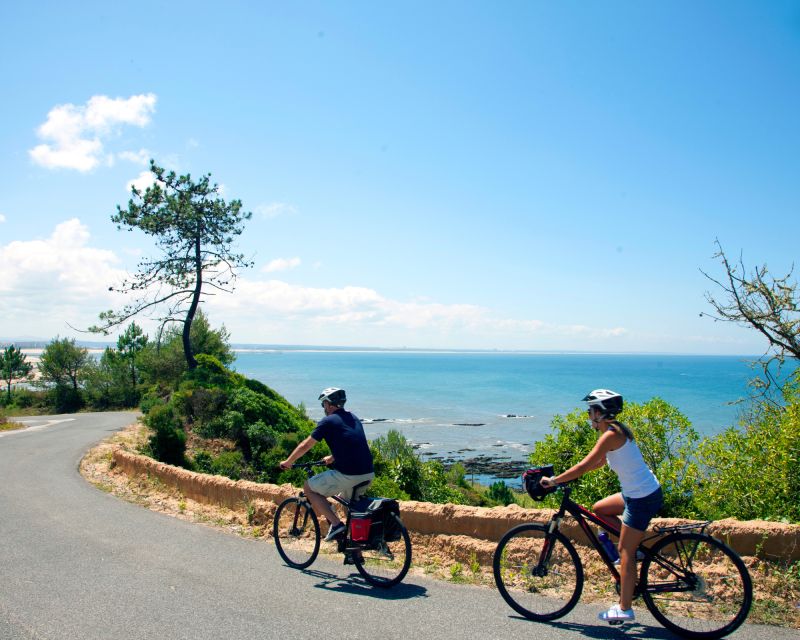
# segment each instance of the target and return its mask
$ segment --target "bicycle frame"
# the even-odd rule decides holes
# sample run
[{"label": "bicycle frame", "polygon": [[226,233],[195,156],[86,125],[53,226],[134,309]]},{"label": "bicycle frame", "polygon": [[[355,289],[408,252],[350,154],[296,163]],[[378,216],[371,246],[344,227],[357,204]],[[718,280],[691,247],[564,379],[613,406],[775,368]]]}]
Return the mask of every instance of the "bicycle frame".
[{"label": "bicycle frame", "polygon": [[[572,515],[586,536],[590,543],[601,556],[617,583],[621,580],[619,572],[602,544],[588,522],[593,523],[618,538],[621,531],[613,524],[604,520],[599,516],[571,499],[571,488],[567,486],[562,486],[562,500],[558,511],[551,519],[549,525],[549,532],[560,528],[561,522],[566,514]],[[539,564],[543,565],[550,561],[549,549],[545,549],[541,556]]]},{"label": "bicycle frame", "polygon": [[[621,579],[618,569],[593,530],[589,525],[589,521],[619,539],[621,531],[614,524],[603,519],[598,515],[571,499],[571,487],[561,485],[562,499],[558,512],[550,519],[549,531],[560,528],[561,521],[567,513],[573,517],[591,544],[600,555],[618,585]],[[703,534],[710,521],[667,527],[655,527],[653,534],[642,540],[636,550],[651,556],[651,562],[655,562],[675,574],[684,576],[684,580],[648,586],[648,591],[663,592],[689,591],[695,588],[692,580],[682,568],[687,565],[691,566],[696,549],[679,548],[682,564],[661,556],[651,555],[645,543],[662,536],[677,532],[698,530]],[[540,571],[549,563],[550,557],[549,549],[545,548],[537,567]],[[639,585],[637,584],[634,595],[639,596]]]}]

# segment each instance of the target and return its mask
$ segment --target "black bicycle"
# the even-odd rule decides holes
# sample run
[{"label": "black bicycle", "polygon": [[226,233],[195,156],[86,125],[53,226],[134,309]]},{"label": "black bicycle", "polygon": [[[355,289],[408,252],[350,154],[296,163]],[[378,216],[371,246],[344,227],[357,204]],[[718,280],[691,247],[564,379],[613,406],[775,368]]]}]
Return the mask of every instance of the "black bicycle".
[{"label": "black bicycle", "polygon": [[[400,518],[397,500],[382,498],[360,498],[356,500],[333,496],[334,500],[343,506],[346,513],[345,531],[336,538],[337,551],[344,554],[344,564],[353,564],[366,581],[375,586],[386,588],[399,584],[410,569],[412,550],[410,537]],[[286,499],[277,508],[273,524],[273,533],[277,549],[280,555],[289,566],[301,569],[306,568],[314,562],[320,552],[321,534],[319,521],[302,489],[297,496]],[[323,460],[293,466],[304,470],[309,477],[313,476],[312,468],[326,465]],[[353,487],[353,496],[361,487],[370,483],[365,482]]]},{"label": "black bicycle", "polygon": [[[752,601],[752,582],[748,571],[738,554],[723,542],[704,532],[710,521],[693,524],[653,528],[654,535],[647,537],[639,547],[637,555],[642,558],[634,597],[642,597],[647,608],[662,625],[678,635],[687,638],[720,638],[736,630],[747,617]],[[548,524],[523,524],[509,530],[498,543],[493,560],[494,577],[501,595],[514,610],[533,621],[550,621],[566,615],[578,603],[584,583],[583,565],[574,545],[559,529],[566,513],[573,517],[604,561],[619,590],[620,574],[612,559],[588,523],[592,523],[618,538],[620,531],[615,526],[570,499],[570,486],[561,485],[562,497],[559,509]]]}]

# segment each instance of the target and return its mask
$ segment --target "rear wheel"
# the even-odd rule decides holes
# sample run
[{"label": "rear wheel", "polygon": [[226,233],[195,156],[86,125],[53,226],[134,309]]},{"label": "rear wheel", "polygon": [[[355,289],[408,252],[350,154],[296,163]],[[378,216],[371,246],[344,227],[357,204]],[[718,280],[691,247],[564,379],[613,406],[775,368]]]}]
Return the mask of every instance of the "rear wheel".
[{"label": "rear wheel", "polygon": [[749,572],[739,556],[724,543],[705,534],[695,533],[679,533],[666,537],[654,546],[643,565],[644,587],[641,593],[648,609],[661,624],[675,633],[688,638],[721,638],[738,628],[747,617],[752,601],[752,584]]},{"label": "rear wheel", "polygon": [[409,534],[397,515],[393,513],[387,517],[396,519],[394,530],[399,531],[399,539],[391,541],[381,540],[374,549],[361,549],[353,552],[353,558],[356,568],[366,581],[375,586],[386,588],[391,587],[401,582],[407,573],[411,564],[412,550]]},{"label": "rear wheel", "polygon": [[584,580],[581,561],[572,543],[561,532],[548,533],[547,526],[536,524],[523,524],[508,531],[499,542],[493,558],[493,571],[498,590],[509,606],[522,615],[532,620],[545,621],[556,619],[566,615],[576,604],[581,594]]},{"label": "rear wheel", "polygon": [[297,498],[289,498],[280,504],[276,511],[273,524],[273,533],[276,546],[280,555],[289,566],[296,568],[306,568],[314,562],[319,551],[320,543],[320,527],[316,516],[308,503]]}]

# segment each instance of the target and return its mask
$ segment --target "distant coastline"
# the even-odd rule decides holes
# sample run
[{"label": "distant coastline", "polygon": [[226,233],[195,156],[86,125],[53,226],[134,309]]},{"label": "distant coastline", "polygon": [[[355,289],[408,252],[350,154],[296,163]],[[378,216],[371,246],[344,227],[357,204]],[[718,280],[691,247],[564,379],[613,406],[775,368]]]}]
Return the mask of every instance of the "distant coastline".
[{"label": "distant coastline", "polygon": [[[283,351],[321,353],[375,353],[490,354],[550,355],[615,356],[657,356],[661,357],[680,356],[745,358],[749,360],[758,360],[763,354],[725,354],[678,352],[636,351],[598,351],[576,350],[550,350],[455,348],[395,347],[318,345],[306,344],[270,344],[248,343],[231,343],[231,348],[234,352],[249,353],[278,353]],[[24,350],[29,349],[43,349],[53,340],[27,338],[22,340],[3,337],[0,341],[0,349],[12,345]],[[76,345],[91,350],[103,350],[108,347],[116,347],[116,341],[95,341],[75,339]]]}]

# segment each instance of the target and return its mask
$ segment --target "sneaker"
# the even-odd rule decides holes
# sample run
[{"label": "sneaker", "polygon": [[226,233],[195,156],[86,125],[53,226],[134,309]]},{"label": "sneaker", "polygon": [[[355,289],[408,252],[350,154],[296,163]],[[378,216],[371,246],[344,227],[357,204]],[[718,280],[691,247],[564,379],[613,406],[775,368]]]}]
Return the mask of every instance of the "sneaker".
[{"label": "sneaker", "polygon": [[337,525],[331,526],[324,540],[324,541],[329,542],[334,540],[334,539],[345,531],[345,525],[341,522]]},{"label": "sneaker", "polygon": [[631,622],[635,620],[635,615],[633,609],[623,609],[617,604],[612,606],[609,610],[598,614],[598,619],[605,621],[612,625],[620,625],[627,622]]},{"label": "sneaker", "polygon": [[[645,555],[642,551],[638,550],[636,552],[636,562],[640,562],[645,559]],[[613,564],[617,566],[619,566],[621,561],[618,557],[614,562]]]}]

